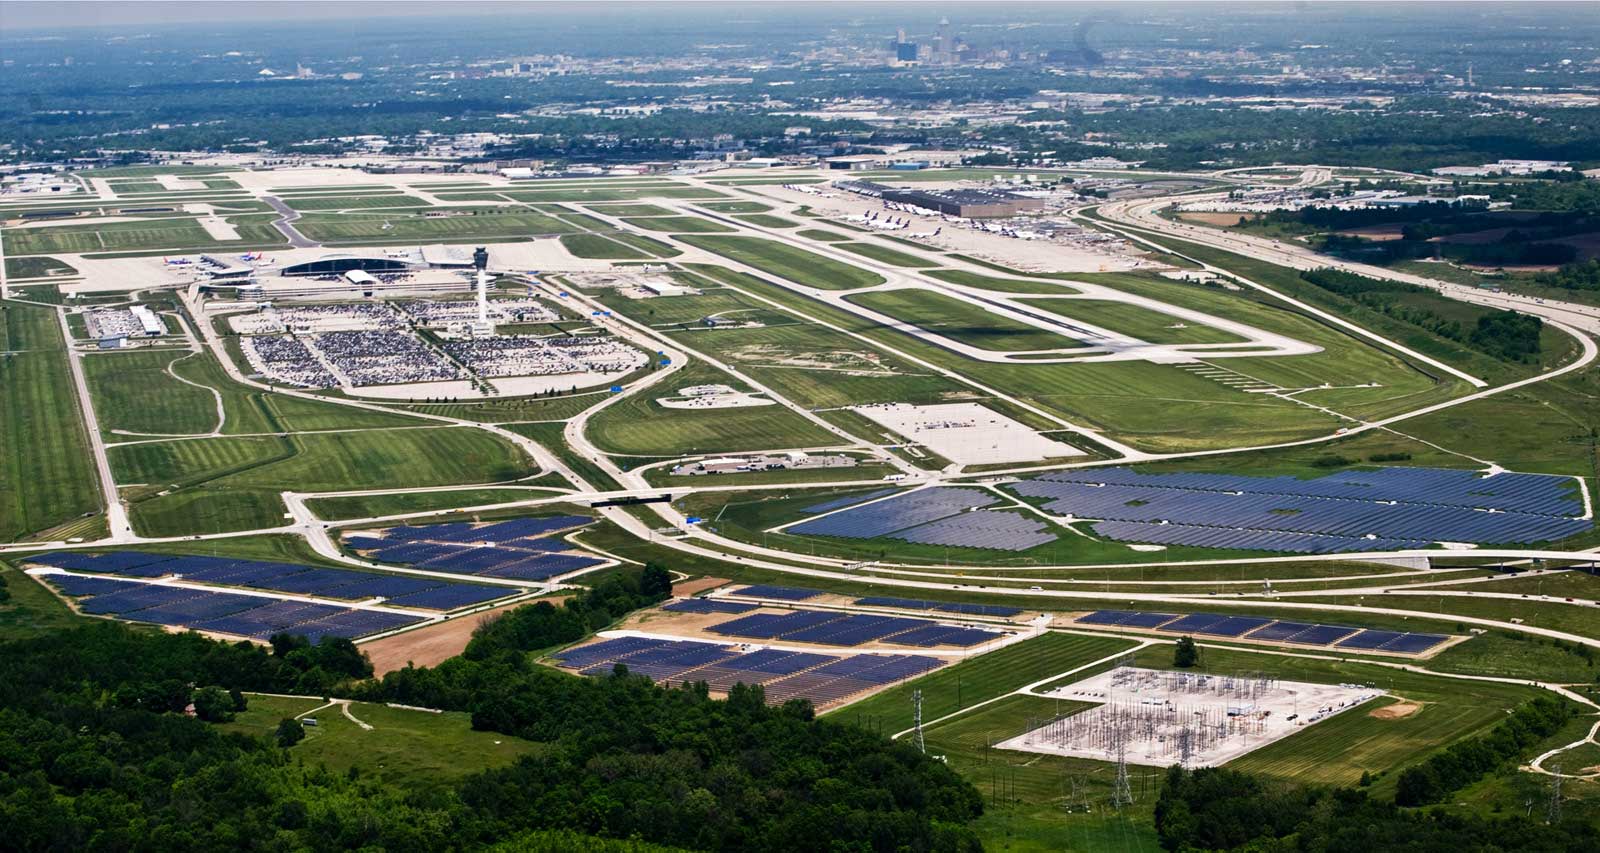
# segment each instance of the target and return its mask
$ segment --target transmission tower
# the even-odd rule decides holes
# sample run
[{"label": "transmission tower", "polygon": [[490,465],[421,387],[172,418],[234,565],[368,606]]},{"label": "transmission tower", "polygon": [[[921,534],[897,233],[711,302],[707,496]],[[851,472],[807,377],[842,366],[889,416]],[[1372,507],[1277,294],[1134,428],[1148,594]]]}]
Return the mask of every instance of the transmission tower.
[{"label": "transmission tower", "polygon": [[1561,790],[1563,777],[1561,765],[1555,764],[1550,767],[1551,777],[1549,802],[1547,808],[1547,822],[1551,824],[1559,823],[1561,808]]},{"label": "transmission tower", "polygon": [[915,742],[919,752],[926,753],[922,724],[922,693],[920,689],[915,689],[912,695],[912,700],[914,707],[914,720]]},{"label": "transmission tower", "polygon": [[1119,728],[1114,735],[1115,740],[1114,747],[1116,758],[1116,775],[1112,797],[1113,806],[1120,809],[1133,803],[1133,797],[1127,771],[1126,754],[1126,732]]}]

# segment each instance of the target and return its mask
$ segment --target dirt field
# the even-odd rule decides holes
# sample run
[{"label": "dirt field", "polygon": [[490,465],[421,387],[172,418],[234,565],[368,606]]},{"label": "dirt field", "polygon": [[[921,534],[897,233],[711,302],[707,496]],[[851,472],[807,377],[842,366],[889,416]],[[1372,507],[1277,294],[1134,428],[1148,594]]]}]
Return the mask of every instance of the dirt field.
[{"label": "dirt field", "polygon": [[[358,647],[369,656],[377,676],[404,668],[409,661],[419,667],[435,665],[462,652],[477,626],[488,619],[521,604],[511,604],[363,644]],[[557,603],[571,596],[556,596],[538,600]]]},{"label": "dirt field", "polygon": [[1220,227],[1232,227],[1237,225],[1241,219],[1248,219],[1250,215],[1234,212],[1182,212],[1177,215],[1180,221],[1191,222]]},{"label": "dirt field", "polygon": [[725,585],[730,582],[727,578],[704,577],[700,578],[694,578],[673,584],[672,595],[683,597],[692,596],[704,591]]},{"label": "dirt field", "polygon": [[1412,715],[1421,709],[1421,705],[1413,702],[1402,701],[1393,704],[1375,709],[1369,712],[1370,717],[1387,720],[1400,719]]}]

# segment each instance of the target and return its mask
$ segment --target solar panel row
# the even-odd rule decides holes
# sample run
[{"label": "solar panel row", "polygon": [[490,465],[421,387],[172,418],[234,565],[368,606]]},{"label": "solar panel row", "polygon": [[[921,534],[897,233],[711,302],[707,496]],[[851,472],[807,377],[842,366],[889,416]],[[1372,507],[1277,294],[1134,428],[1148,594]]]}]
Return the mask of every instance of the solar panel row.
[{"label": "solar panel row", "polygon": [[455,574],[527,581],[541,581],[602,564],[602,560],[586,555],[563,553],[575,550],[571,544],[549,534],[587,523],[591,520],[582,516],[558,516],[547,518],[523,518],[479,526],[464,522],[390,529],[383,538],[350,537],[350,545],[385,562],[410,565]]},{"label": "solar panel row", "polygon": [[758,584],[744,587],[737,590],[737,594],[753,597],[793,601],[807,600],[825,594],[819,590],[774,585]]},{"label": "solar panel row", "polygon": [[805,521],[787,528],[791,532],[809,535],[821,535],[848,538],[878,538],[954,515],[969,509],[990,506],[1000,501],[994,494],[981,489],[941,487],[916,490],[860,507]]},{"label": "solar panel row", "polygon": [[798,697],[810,699],[814,704],[827,704],[873,688],[925,673],[944,664],[944,660],[914,655],[859,655],[847,657],[766,649],[745,653],[711,643],[640,638],[617,638],[563,651],[555,656],[567,667],[594,676],[609,674],[617,663],[661,682],[705,682],[713,691],[726,692],[735,684],[763,685],[768,702],[777,703]]},{"label": "solar panel row", "polygon": [[459,602],[443,610],[491,600],[513,593],[511,589],[353,570],[313,567],[297,564],[229,558],[204,555],[170,555],[123,551],[98,554],[60,552],[31,557],[27,561],[72,571],[147,578],[174,576],[194,582],[355,601],[384,597],[399,605],[440,609],[435,603]]},{"label": "solar panel row", "polygon": [[975,604],[912,599],[884,596],[870,596],[855,600],[855,604],[863,606],[888,607],[929,611],[934,610],[953,613],[1007,617],[1015,616],[1023,612],[1020,608],[998,605]]},{"label": "solar panel row", "polygon": [[703,598],[689,598],[671,602],[663,606],[664,611],[704,614],[716,613],[731,614],[748,612],[759,607],[754,604]]},{"label": "solar panel row", "polygon": [[1024,496],[1049,499],[1044,508],[1053,513],[1097,520],[1096,533],[1122,541],[1306,553],[1417,548],[1441,541],[1492,544],[1541,542],[1565,538],[1588,529],[1592,522],[1576,517],[1584,511],[1571,478],[1509,473],[1484,476],[1474,471],[1410,468],[1342,472],[1311,480],[1200,473],[1144,474],[1125,468],[1052,472],[1009,487]]},{"label": "solar panel row", "polygon": [[356,638],[422,621],[422,616],[345,608],[314,603],[290,602],[272,598],[115,579],[52,574],[43,578],[69,596],[91,596],[79,602],[79,609],[87,613],[115,616],[124,620],[176,626],[260,639],[282,632],[306,635],[313,642],[323,636]]},{"label": "solar panel row", "polygon": [[790,641],[849,647],[875,641],[923,647],[946,645],[969,647],[995,639],[1000,633],[961,626],[948,626],[922,619],[865,614],[850,614],[821,611],[792,611],[779,614],[757,613],[711,626],[708,630],[718,634],[759,639],[781,639]]},{"label": "solar panel row", "polygon": [[1357,650],[1376,650],[1415,654],[1423,652],[1448,640],[1449,636],[1417,633],[1407,633],[1343,626],[1292,622],[1252,616],[1203,613],[1185,615],[1121,610],[1098,610],[1080,617],[1076,621],[1083,624],[1151,629],[1174,633],[1243,638],[1316,646],[1332,646]]}]

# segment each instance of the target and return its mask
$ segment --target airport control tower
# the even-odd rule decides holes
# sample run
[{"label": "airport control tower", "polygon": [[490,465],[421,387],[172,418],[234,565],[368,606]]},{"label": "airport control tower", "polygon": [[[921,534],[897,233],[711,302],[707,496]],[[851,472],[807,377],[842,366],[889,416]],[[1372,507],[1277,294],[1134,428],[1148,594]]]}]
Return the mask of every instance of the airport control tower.
[{"label": "airport control tower", "polygon": [[476,275],[478,314],[472,328],[472,336],[477,337],[488,337],[493,335],[495,329],[489,319],[487,293],[488,275],[486,269],[488,261],[488,254],[485,247],[477,247],[473,255],[473,263]]}]

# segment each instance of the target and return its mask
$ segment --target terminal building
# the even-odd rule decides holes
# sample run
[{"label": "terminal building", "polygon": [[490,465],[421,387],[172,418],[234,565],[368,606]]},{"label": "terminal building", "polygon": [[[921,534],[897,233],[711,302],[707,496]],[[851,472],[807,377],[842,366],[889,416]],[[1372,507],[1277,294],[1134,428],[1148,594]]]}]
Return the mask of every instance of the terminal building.
[{"label": "terminal building", "polygon": [[1044,200],[1003,191],[982,189],[959,189],[937,190],[901,189],[884,187],[880,197],[887,201],[915,206],[962,218],[991,218],[1015,216],[1022,213],[1043,210]]}]

